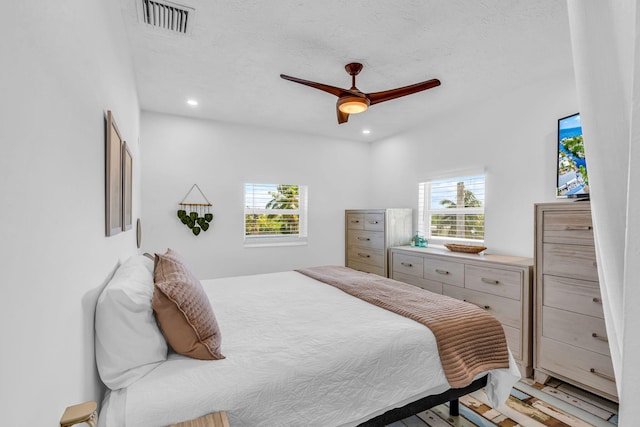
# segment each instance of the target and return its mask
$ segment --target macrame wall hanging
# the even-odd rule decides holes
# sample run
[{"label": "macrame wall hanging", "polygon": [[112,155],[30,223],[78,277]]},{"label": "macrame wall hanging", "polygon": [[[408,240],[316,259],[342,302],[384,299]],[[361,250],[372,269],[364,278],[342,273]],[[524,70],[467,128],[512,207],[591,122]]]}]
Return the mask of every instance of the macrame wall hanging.
[{"label": "macrame wall hanging", "polygon": [[[199,235],[201,231],[207,231],[213,218],[211,211],[212,205],[198,186],[194,184],[184,198],[179,204],[180,207],[176,213],[181,222],[191,229],[194,235]],[[193,191],[197,188],[197,192]]]}]

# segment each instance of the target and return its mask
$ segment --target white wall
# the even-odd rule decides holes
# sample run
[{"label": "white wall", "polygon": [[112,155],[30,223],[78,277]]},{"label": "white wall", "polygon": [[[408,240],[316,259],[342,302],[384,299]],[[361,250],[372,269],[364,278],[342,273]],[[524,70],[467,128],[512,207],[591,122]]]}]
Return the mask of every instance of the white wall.
[{"label": "white wall", "polygon": [[421,128],[372,144],[372,170],[379,171],[371,176],[376,190],[372,194],[372,204],[414,207],[414,229],[417,225],[418,183],[432,178],[451,177],[451,173],[484,170],[486,175],[485,244],[488,248],[487,252],[533,257],[534,203],[555,201],[557,140],[557,119],[578,112],[574,80],[568,51],[568,66],[563,74],[558,73],[545,80],[541,80],[476,104],[462,105],[455,112],[447,111],[436,117],[429,117]]},{"label": "white wall", "polygon": [[[183,254],[198,277],[207,278],[287,270],[313,265],[344,264],[344,209],[367,207],[369,187],[369,144],[327,139],[307,135],[225,124],[212,121],[197,120],[143,111],[141,119],[141,143],[143,152],[142,203],[144,212],[142,249],[150,253],[163,251],[170,247]],[[243,217],[244,199],[243,186],[246,182],[308,185],[309,195],[308,246],[247,248],[243,246]],[[196,237],[176,216],[178,205],[195,182],[213,205],[214,220],[210,229]]]},{"label": "white wall", "polygon": [[[63,0],[52,2],[8,2],[3,5],[3,24],[0,51],[3,60],[0,69],[0,141],[3,147],[0,159],[0,257],[2,268],[0,307],[0,384],[0,404],[1,424],[9,426],[56,426],[65,408],[70,405],[100,398],[93,354],[93,313],[96,289],[105,281],[120,260],[136,252],[134,231],[106,238],[104,220],[104,114],[107,109],[113,110],[121,133],[132,144],[134,163],[138,161],[139,107],[118,2],[95,0]],[[134,219],[140,214],[139,168],[134,178]]]}]

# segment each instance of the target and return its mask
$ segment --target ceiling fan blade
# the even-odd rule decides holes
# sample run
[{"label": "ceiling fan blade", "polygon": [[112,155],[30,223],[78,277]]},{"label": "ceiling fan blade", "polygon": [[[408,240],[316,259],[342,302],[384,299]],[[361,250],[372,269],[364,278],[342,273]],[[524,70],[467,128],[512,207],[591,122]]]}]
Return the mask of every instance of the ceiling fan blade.
[{"label": "ceiling fan blade", "polygon": [[280,77],[287,80],[315,88],[326,92],[339,97],[341,96],[351,94],[348,90],[324,84],[310,81],[286,75],[280,73]]},{"label": "ceiling fan blade", "polygon": [[343,112],[336,106],[337,117],[339,125],[340,124],[348,122],[349,114]]},{"label": "ceiling fan blade", "polygon": [[369,99],[371,105],[401,97],[412,94],[432,88],[440,85],[442,83],[437,79],[432,79],[427,81],[395,89],[367,94],[366,95]]}]

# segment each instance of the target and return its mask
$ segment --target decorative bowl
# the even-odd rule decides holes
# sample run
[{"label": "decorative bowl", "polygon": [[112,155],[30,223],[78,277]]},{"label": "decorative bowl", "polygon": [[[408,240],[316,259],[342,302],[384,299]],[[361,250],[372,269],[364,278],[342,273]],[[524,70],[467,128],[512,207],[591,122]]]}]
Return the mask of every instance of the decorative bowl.
[{"label": "decorative bowl", "polygon": [[445,244],[444,246],[451,251],[454,252],[472,253],[476,254],[481,252],[487,249],[486,247],[482,246],[465,245],[455,244]]}]

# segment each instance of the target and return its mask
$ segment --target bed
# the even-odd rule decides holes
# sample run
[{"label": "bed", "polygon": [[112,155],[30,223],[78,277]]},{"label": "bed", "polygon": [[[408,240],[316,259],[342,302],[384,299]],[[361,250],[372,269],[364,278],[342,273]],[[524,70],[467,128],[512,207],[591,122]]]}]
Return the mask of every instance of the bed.
[{"label": "bed", "polygon": [[477,374],[465,390],[452,390],[444,372],[433,333],[420,323],[352,296],[337,288],[295,271],[199,281],[214,313],[221,338],[220,350],[224,358],[217,360],[198,360],[172,351],[155,320],[150,301],[153,293],[153,260],[137,255],[123,264],[100,296],[96,310],[96,360],[101,378],[108,388],[99,416],[99,427],[162,426],[197,418],[218,411],[226,411],[231,426],[339,426],[384,425],[485,385],[490,402],[495,406],[505,401],[514,383],[521,377],[510,353],[508,367]]}]

